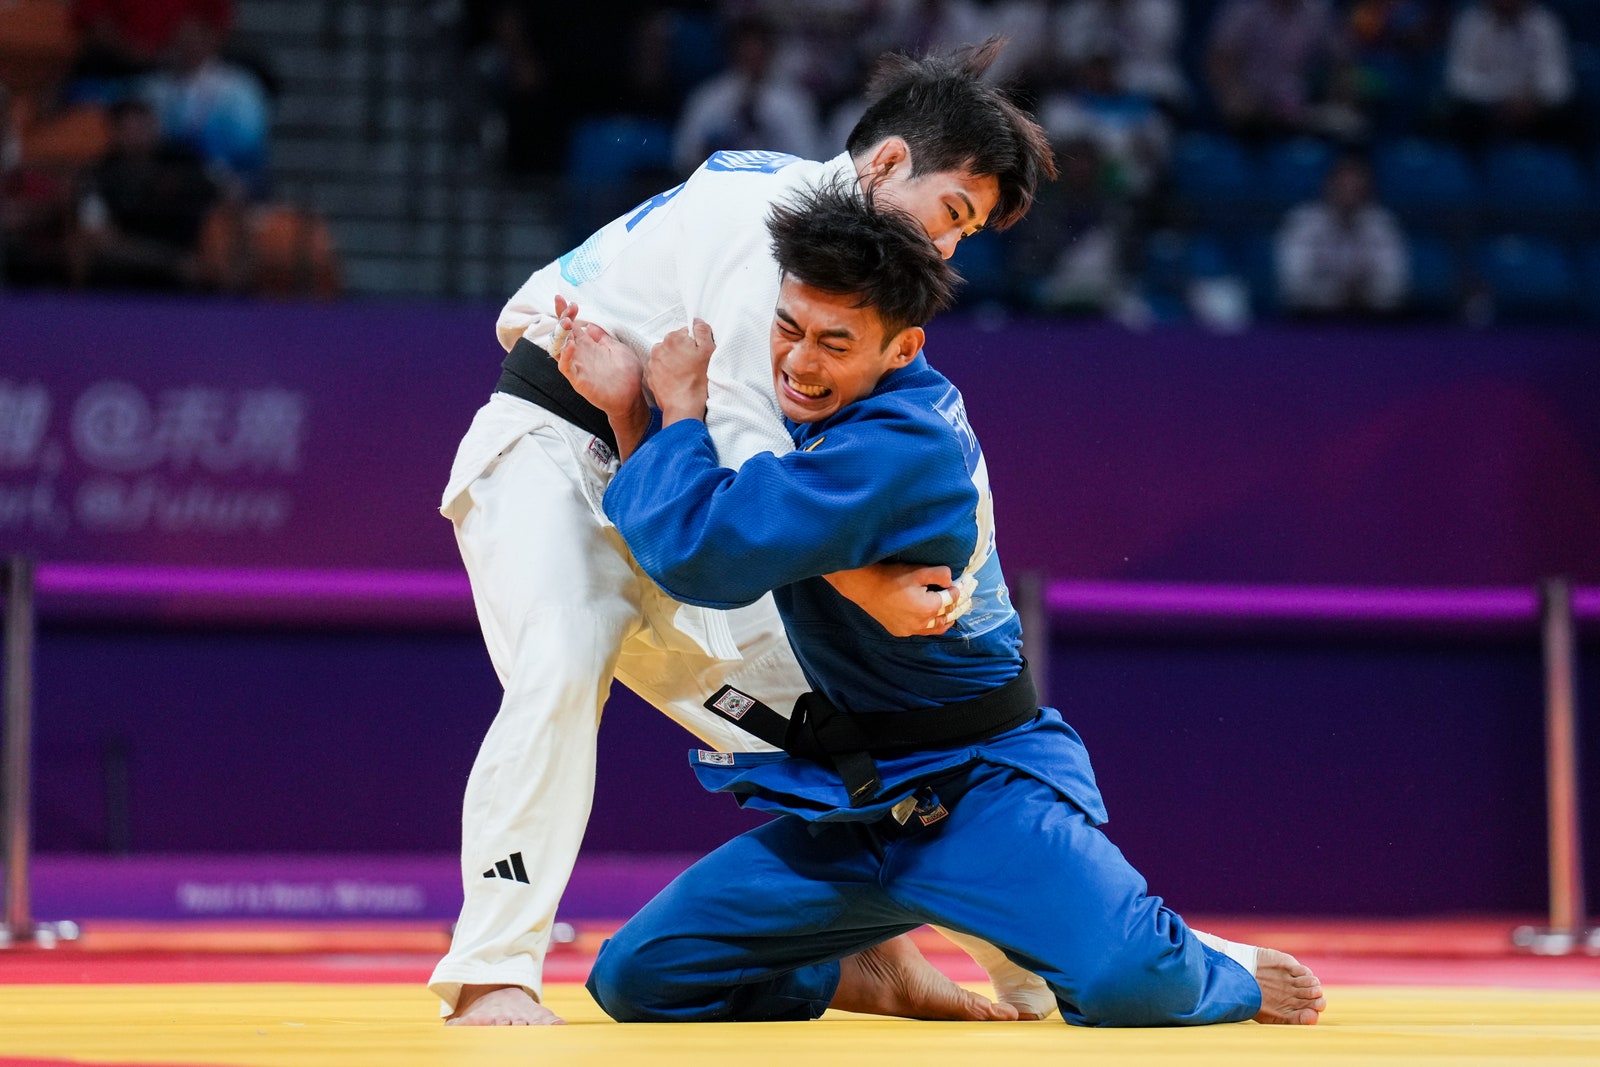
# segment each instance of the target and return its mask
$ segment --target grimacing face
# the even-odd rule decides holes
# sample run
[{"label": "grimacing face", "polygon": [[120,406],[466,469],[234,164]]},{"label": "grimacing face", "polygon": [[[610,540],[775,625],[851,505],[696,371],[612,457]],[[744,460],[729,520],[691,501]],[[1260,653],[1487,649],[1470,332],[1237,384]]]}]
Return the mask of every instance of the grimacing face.
[{"label": "grimacing face", "polygon": [[884,338],[882,321],[874,308],[853,306],[859,298],[853,295],[832,293],[785,276],[780,288],[770,336],[775,392],[784,415],[795,422],[817,422],[834,414],[843,407],[870,394],[885,374],[912,361],[922,346],[923,332],[920,327],[908,327],[893,338]]}]

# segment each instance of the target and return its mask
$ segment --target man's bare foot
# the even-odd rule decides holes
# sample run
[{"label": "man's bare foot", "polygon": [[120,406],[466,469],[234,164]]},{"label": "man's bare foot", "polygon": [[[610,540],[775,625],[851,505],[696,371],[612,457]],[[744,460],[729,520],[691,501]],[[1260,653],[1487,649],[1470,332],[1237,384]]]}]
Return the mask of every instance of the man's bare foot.
[{"label": "man's bare foot", "polygon": [[1254,1018],[1257,1022],[1266,1024],[1315,1025],[1327,1003],[1320,982],[1311,970],[1286,953],[1268,948],[1259,948],[1255,976],[1261,989],[1262,1009]]},{"label": "man's bare foot", "polygon": [[983,1021],[1010,1021],[1018,1019],[1017,1009],[1009,1004],[997,1004],[956,984],[928,963],[907,935],[901,936],[840,961],[840,981],[830,1007],[852,1012],[928,1020]]},{"label": "man's bare foot", "polygon": [[988,972],[998,1002],[1016,1008],[1020,1020],[1035,1021],[1047,1018],[1056,1011],[1057,1005],[1055,995],[1043,978],[1013,964],[1009,970],[994,969]]},{"label": "man's bare foot", "polygon": [[1054,994],[1042,978],[1012,962],[1003,952],[988,942],[974,936],[942,927],[933,927],[943,936],[965,952],[986,971],[993,986],[995,1001],[1016,1007],[1019,1019],[1031,1021],[1047,1018],[1058,1008]]},{"label": "man's bare foot", "polygon": [[563,1025],[565,1021],[535,999],[521,986],[464,985],[459,996],[455,1012],[446,1019],[446,1025],[459,1026],[496,1026]]}]

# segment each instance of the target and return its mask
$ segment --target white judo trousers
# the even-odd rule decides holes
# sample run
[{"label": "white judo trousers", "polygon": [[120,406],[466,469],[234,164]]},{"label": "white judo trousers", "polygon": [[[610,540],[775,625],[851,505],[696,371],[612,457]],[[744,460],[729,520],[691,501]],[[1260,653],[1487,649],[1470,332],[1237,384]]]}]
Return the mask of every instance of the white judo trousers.
[{"label": "white judo trousers", "polygon": [[[462,816],[462,870],[465,900],[448,955],[436,967],[429,986],[449,1011],[464,984],[518,985],[542,998],[542,971],[556,911],[579,849],[594,795],[598,718],[614,677],[714,748],[743,752],[770,747],[705,709],[701,703],[725,683],[763,696],[785,709],[807,688],[770,598],[734,612],[713,612],[673,602],[641,571],[599,505],[615,463],[592,436],[524,400],[501,393],[481,409],[461,447],[451,485],[466,483],[443,510],[452,519],[490,658],[506,692],[469,775]],[[519,853],[529,884],[498,876],[495,864]]]}]

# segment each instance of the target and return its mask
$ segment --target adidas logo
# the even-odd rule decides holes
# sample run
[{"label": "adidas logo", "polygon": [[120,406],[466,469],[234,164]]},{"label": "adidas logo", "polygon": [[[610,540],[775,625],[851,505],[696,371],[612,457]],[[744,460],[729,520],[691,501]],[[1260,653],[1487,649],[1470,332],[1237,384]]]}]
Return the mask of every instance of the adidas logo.
[{"label": "adidas logo", "polygon": [[508,858],[497,861],[494,867],[483,872],[483,877],[488,879],[499,878],[516,881],[525,884],[531,884],[525,868],[520,852],[513,852]]}]

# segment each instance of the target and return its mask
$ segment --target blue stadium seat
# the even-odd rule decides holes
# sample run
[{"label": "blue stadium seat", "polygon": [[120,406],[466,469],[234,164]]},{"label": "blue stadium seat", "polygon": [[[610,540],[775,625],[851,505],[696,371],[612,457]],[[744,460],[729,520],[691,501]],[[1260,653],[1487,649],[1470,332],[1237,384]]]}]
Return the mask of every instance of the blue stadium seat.
[{"label": "blue stadium seat", "polygon": [[1572,59],[1577,100],[1590,142],[1600,142],[1600,44],[1578,43],[1572,46]]},{"label": "blue stadium seat", "polygon": [[1415,138],[1404,138],[1379,144],[1373,151],[1374,173],[1379,199],[1404,219],[1437,223],[1461,218],[1475,210],[1479,202],[1479,182],[1465,155],[1454,146]]},{"label": "blue stadium seat", "polygon": [[1262,189],[1266,199],[1274,208],[1283,209],[1315,198],[1320,195],[1324,180],[1333,162],[1334,150],[1325,142],[1311,138],[1296,138],[1271,144],[1263,154]]},{"label": "blue stadium seat", "polygon": [[1516,226],[1555,224],[1570,232],[1571,215],[1591,208],[1593,194],[1588,181],[1576,159],[1562,149],[1532,144],[1507,144],[1494,146],[1486,154],[1484,167],[1485,201],[1493,220],[1501,225]]},{"label": "blue stadium seat", "polygon": [[672,11],[665,16],[669,21],[669,59],[671,79],[681,92],[687,92],[705,80],[719,73],[726,66],[723,24],[713,12]]},{"label": "blue stadium seat", "polygon": [[1235,255],[1227,240],[1213,233],[1194,234],[1188,241],[1185,256],[1186,273],[1189,278],[1214,278],[1238,274]]},{"label": "blue stadium seat", "polygon": [[1009,295],[1009,284],[1003,235],[996,232],[983,232],[959,242],[951,263],[965,280],[957,293],[958,302],[963,306],[992,301],[1005,301]]},{"label": "blue stadium seat", "polygon": [[1455,311],[1461,304],[1461,267],[1454,249],[1446,240],[1431,234],[1418,234],[1410,237],[1408,241],[1410,276],[1410,304],[1420,311],[1436,313]]},{"label": "blue stadium seat", "polygon": [[1144,242],[1140,292],[1156,320],[1163,322],[1180,321],[1188,317],[1187,300],[1188,268],[1187,259],[1188,239],[1176,231],[1164,229],[1150,233]]},{"label": "blue stadium seat", "polygon": [[1281,309],[1276,257],[1276,241],[1274,233],[1253,230],[1237,242],[1235,258],[1250,289],[1252,306],[1258,315],[1268,317],[1277,314]]},{"label": "blue stadium seat", "polygon": [[1588,244],[1581,252],[1581,263],[1580,296],[1589,317],[1600,322],[1600,242]]},{"label": "blue stadium seat", "polygon": [[1254,160],[1236,141],[1223,135],[1200,132],[1189,132],[1179,137],[1174,144],[1171,161],[1171,173],[1179,200],[1194,219],[1201,222],[1235,223],[1245,217],[1259,194],[1258,172]]},{"label": "blue stadium seat", "polygon": [[1568,255],[1561,245],[1550,239],[1517,235],[1509,235],[1482,240],[1477,247],[1476,264],[1493,294],[1498,312],[1511,319],[1559,316],[1572,311],[1577,293],[1575,271]]},{"label": "blue stadium seat", "polygon": [[1564,25],[1571,39],[1577,41],[1600,42],[1600,5],[1593,0],[1545,0],[1546,4],[1553,9]]},{"label": "blue stadium seat", "polygon": [[662,122],[629,116],[615,116],[585,120],[574,131],[569,150],[567,177],[580,186],[624,184],[640,172],[671,169],[671,128]]}]

